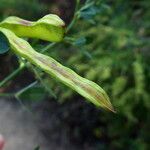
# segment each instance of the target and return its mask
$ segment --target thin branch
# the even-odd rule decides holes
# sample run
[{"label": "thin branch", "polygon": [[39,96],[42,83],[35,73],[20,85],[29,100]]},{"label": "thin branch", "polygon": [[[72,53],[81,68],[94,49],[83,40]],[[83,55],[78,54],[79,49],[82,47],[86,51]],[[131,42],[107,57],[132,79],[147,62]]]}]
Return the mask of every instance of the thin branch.
[{"label": "thin branch", "polygon": [[23,63],[19,66],[20,67],[15,70],[3,80],[0,82],[0,88],[10,81],[11,80],[19,73],[25,68],[25,64]]},{"label": "thin branch", "polygon": [[73,18],[71,22],[68,26],[66,30],[67,33],[72,27],[73,27],[75,23],[78,18],[78,13],[77,12],[79,7],[80,1],[81,0],[76,0],[76,3],[75,10]]},{"label": "thin branch", "polygon": [[22,93],[36,85],[38,82],[39,81],[34,81],[34,82],[25,87],[15,94],[15,97],[18,98]]},{"label": "thin branch", "polygon": [[14,93],[0,93],[0,97],[8,97],[6,98],[10,97],[8,98],[14,97]]}]

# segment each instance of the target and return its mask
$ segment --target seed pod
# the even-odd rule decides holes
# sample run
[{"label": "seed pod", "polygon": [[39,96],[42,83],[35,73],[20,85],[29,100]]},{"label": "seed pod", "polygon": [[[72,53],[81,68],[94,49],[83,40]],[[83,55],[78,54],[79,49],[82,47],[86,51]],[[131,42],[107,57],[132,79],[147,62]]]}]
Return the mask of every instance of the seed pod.
[{"label": "seed pod", "polygon": [[17,36],[21,37],[25,37],[36,38],[48,41],[57,42],[61,41],[63,39],[65,30],[65,24],[62,19],[61,19],[56,15],[52,14],[48,14],[50,15],[47,15],[35,22],[31,21],[29,21],[22,19],[21,18],[12,16],[13,17],[9,17],[2,22],[0,23],[0,27],[2,27],[10,30],[16,34]]},{"label": "seed pod", "polygon": [[89,80],[82,77],[77,74],[72,70],[62,65],[58,62],[57,61],[50,57],[37,52],[32,48],[28,42],[16,36],[14,33],[7,29],[1,28],[0,27],[0,32],[2,32],[7,38],[9,42],[11,49],[18,55],[25,58],[26,59],[31,63],[42,69],[44,71],[58,80],[66,85],[80,94],[84,97],[91,102],[96,105],[112,111],[114,112],[114,110],[110,102],[109,98],[104,90],[99,86],[95,83]]}]

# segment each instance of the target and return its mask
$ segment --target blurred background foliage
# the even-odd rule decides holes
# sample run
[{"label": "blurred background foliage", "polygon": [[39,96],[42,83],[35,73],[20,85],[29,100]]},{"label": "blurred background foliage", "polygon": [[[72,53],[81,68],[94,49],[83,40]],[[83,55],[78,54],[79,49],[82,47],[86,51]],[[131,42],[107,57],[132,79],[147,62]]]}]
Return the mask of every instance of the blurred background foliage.
[{"label": "blurred background foliage", "polygon": [[[53,48],[49,50],[46,54],[51,56],[58,60],[65,65],[73,69],[81,75],[89,79],[94,81],[103,87],[108,93],[114,106],[117,110],[117,114],[113,114],[99,110],[90,104],[86,104],[78,99],[84,99],[66,87],[54,81],[38,70],[42,74],[43,84],[30,89],[21,95],[21,99],[33,99],[41,98],[46,96],[46,92],[43,91],[43,86],[49,88],[51,94],[49,99],[55,99],[62,104],[66,108],[62,114],[67,114],[63,120],[66,124],[67,128],[70,128],[72,135],[77,142],[81,144],[90,143],[95,150],[118,150],[145,150],[149,148],[150,136],[149,132],[150,122],[150,66],[149,34],[150,18],[150,1],[146,0],[114,0],[88,0],[86,6],[84,1],[81,2],[83,6],[82,9],[74,26],[66,36],[64,42],[58,44]],[[0,16],[1,20],[6,17],[12,15],[16,15],[27,19],[34,20],[48,13],[55,13],[61,16],[66,21],[67,25],[72,19],[75,6],[75,1],[59,0],[25,0],[0,0]],[[45,43],[32,40],[32,46],[37,49],[40,49]],[[12,60],[12,55],[7,54],[1,60],[1,65]],[[34,79],[31,73],[28,73],[24,79],[25,84]],[[3,71],[6,72],[4,67],[1,67],[1,77],[3,77]],[[6,70],[8,71],[13,70],[13,68]],[[17,65],[11,65],[11,67],[15,67]]]}]

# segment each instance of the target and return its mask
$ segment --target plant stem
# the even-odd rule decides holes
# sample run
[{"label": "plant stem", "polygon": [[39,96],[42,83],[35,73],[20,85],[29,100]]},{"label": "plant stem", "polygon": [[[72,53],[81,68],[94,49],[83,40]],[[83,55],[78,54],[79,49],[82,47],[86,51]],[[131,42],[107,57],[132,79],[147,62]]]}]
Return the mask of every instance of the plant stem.
[{"label": "plant stem", "polygon": [[14,97],[14,94],[12,93],[0,93],[0,97]]},{"label": "plant stem", "polygon": [[34,81],[34,82],[25,87],[15,94],[15,97],[18,98],[19,96],[20,95],[27,90],[31,88],[37,84],[38,82],[39,81]]},{"label": "plant stem", "polygon": [[49,44],[41,50],[41,53],[43,53],[47,51],[49,49],[55,46],[57,44],[55,43],[51,43]]},{"label": "plant stem", "polygon": [[0,88],[3,86],[12,79],[21,71],[25,68],[25,64],[23,63],[19,66],[20,67],[15,70],[8,76],[3,80],[2,81],[1,83],[0,81]]},{"label": "plant stem", "polygon": [[76,0],[76,3],[75,10],[73,18],[71,22],[68,26],[66,30],[67,33],[71,28],[72,28],[76,21],[78,17],[77,16],[77,11],[79,7],[80,1],[81,0]]}]

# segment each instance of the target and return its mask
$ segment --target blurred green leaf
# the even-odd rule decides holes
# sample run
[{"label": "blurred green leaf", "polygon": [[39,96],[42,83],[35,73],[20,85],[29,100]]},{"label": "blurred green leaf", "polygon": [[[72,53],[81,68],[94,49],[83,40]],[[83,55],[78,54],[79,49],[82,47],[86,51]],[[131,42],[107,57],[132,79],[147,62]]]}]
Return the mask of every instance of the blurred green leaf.
[{"label": "blurred green leaf", "polygon": [[142,57],[140,55],[136,55],[136,60],[133,64],[133,69],[134,73],[135,83],[136,92],[138,95],[142,95],[144,90],[145,84],[145,79],[144,70],[142,62]]},{"label": "blurred green leaf", "polygon": [[76,39],[73,43],[73,45],[78,46],[82,46],[86,44],[86,38],[84,37],[83,37]]},{"label": "blurred green leaf", "polygon": [[117,96],[122,92],[123,92],[124,89],[126,85],[127,81],[127,79],[126,78],[121,76],[122,77],[117,77],[114,81],[114,82],[112,86],[112,92],[113,96]]},{"label": "blurred green leaf", "polygon": [[85,9],[83,9],[80,13],[80,17],[86,20],[89,20],[93,18],[98,12],[98,11],[97,7],[92,6],[90,7],[89,7]]}]

